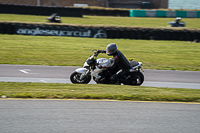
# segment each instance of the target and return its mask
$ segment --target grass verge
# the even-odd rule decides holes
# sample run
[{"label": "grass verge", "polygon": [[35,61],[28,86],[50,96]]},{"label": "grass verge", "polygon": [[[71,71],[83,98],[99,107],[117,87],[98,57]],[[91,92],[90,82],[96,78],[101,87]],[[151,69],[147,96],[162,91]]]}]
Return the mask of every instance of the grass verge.
[{"label": "grass verge", "polygon": [[108,85],[99,85],[101,84],[95,85],[73,84],[43,83],[19,83],[11,82],[13,83],[4,82],[0,82],[0,96],[5,96],[8,98],[28,98],[51,99],[101,99],[120,100],[143,101],[162,101],[185,102],[200,102],[200,90],[196,89],[182,89],[164,88],[146,87],[138,86],[140,87],[134,86],[130,86]]},{"label": "grass verge", "polygon": [[[174,21],[174,18],[162,18],[142,17],[122,17],[102,16],[83,16],[82,18],[76,17],[61,17],[62,23],[60,24],[69,24],[88,25],[98,25],[123,26],[127,26],[146,27],[167,27],[168,24],[166,23],[169,22]],[[22,22],[26,22],[31,23],[36,22],[45,23],[46,20],[45,19],[49,16],[44,16],[28,15],[8,14],[0,14],[0,21],[7,22],[5,21],[10,21],[14,22],[15,21]],[[200,22],[200,18],[183,18],[183,20],[186,24],[186,28],[198,28],[199,30],[200,26],[199,24]]]},{"label": "grass verge", "polygon": [[[128,59],[132,59],[136,61],[142,61],[145,69],[154,69],[175,70],[179,70],[200,71],[200,59],[199,61],[200,53],[200,45],[197,43],[191,43],[180,41],[165,41],[143,40],[115,39],[104,39],[88,38],[68,37],[46,36],[34,36],[12,35],[0,35],[0,64],[11,64],[34,65],[43,65],[66,66],[82,66],[85,61],[89,56],[93,54],[91,49],[106,49],[107,44],[113,42],[117,44],[119,49],[123,52]],[[104,57],[109,58],[106,54],[100,54],[98,58]]]}]

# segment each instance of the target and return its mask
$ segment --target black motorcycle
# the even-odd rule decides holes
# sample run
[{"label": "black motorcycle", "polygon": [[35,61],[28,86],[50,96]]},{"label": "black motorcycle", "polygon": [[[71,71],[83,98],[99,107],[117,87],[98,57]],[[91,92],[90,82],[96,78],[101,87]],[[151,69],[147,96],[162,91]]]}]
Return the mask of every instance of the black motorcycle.
[{"label": "black motorcycle", "polygon": [[[99,66],[97,65],[106,66],[110,65],[113,61],[113,60],[111,57],[110,59],[102,58],[97,59],[97,57],[99,53],[95,50],[93,55],[89,57],[86,61],[83,66],[83,68],[79,68],[77,69],[71,74],[70,79],[72,83],[85,84],[89,83],[91,81],[91,77],[97,84],[110,84],[110,77],[119,70],[117,67],[114,69],[109,69],[105,68],[101,69],[97,67]],[[129,61],[131,67],[129,73],[123,77],[121,77],[123,80],[122,84],[127,85],[138,85],[138,86],[142,84],[144,80],[144,76],[142,72],[140,71],[143,71],[142,64],[142,62],[138,62],[130,60]]]}]

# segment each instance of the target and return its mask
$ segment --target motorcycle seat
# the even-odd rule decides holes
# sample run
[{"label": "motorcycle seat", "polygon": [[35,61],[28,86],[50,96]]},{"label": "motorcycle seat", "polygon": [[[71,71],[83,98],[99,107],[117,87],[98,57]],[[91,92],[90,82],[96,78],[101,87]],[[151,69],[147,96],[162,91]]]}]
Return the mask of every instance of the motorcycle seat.
[{"label": "motorcycle seat", "polygon": [[133,67],[139,65],[139,63],[135,61],[129,61],[130,66]]}]

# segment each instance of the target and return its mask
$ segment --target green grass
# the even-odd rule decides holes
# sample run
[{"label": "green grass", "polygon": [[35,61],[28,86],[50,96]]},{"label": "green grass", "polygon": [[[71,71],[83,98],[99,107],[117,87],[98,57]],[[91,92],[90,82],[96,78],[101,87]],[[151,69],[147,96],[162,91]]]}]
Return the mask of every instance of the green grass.
[{"label": "green grass", "polygon": [[[89,25],[103,25],[122,26],[128,26],[147,27],[167,27],[167,22],[170,22],[174,20],[174,18],[157,18],[139,17],[120,17],[102,16],[83,16],[83,18],[73,17],[61,17],[62,21],[62,24],[70,24]],[[43,23],[47,20],[45,19],[49,16],[43,16],[25,15],[7,14],[0,14],[0,21],[11,21],[28,22],[32,23],[33,22],[38,22]],[[186,27],[189,28],[200,28],[199,22],[200,24],[200,18],[183,18],[183,21],[186,22]]]},{"label": "green grass", "polygon": [[166,88],[144,87],[129,86],[109,85],[94,85],[72,84],[57,84],[53,83],[49,84],[45,83],[12,83],[0,82],[0,96],[5,96],[8,98],[34,98],[57,99],[100,99],[121,100],[144,101],[165,101],[188,102],[200,102],[200,90],[196,89],[180,89]]},{"label": "green grass", "polygon": [[[200,45],[196,43],[191,43],[180,41],[165,41],[117,39],[107,39],[85,38],[72,37],[42,36],[3,35],[0,35],[0,64],[11,64],[34,65],[44,65],[67,66],[82,66],[89,55],[92,55],[91,49],[105,49],[108,43],[114,42],[117,43],[119,49],[124,53],[127,58],[137,61],[142,61],[145,69],[155,69],[200,71]],[[190,102],[200,102],[200,90],[188,89],[181,89],[146,87],[104,85],[88,85],[66,84],[26,83],[12,83],[0,82],[0,97],[4,95],[9,98],[32,98],[77,99],[105,99],[147,101],[167,101]],[[136,26],[153,27],[166,27],[168,21],[173,21],[173,18],[141,18],[119,17],[84,16],[83,18],[61,17],[64,24],[98,25]],[[31,22],[29,23],[38,22],[43,23],[48,16],[39,16],[4,14],[0,14],[0,21],[8,21]],[[191,19],[185,18],[183,20],[187,23],[187,27],[192,28],[200,28],[200,18]],[[98,56],[108,58],[106,54]]]},{"label": "green grass", "polygon": [[[88,38],[68,37],[46,36],[34,36],[12,35],[0,35],[0,64],[11,64],[34,65],[43,65],[66,66],[82,66],[85,61],[89,56],[93,54],[91,49],[105,49],[108,43],[115,42],[118,46],[119,50],[123,52],[128,59],[132,59],[136,61],[142,61],[145,69],[156,69],[175,70],[179,70],[200,71],[200,45],[197,43],[191,43],[180,41],[165,41],[143,40],[115,39],[104,39]],[[99,57],[104,57],[108,58],[107,54],[100,54]]]}]

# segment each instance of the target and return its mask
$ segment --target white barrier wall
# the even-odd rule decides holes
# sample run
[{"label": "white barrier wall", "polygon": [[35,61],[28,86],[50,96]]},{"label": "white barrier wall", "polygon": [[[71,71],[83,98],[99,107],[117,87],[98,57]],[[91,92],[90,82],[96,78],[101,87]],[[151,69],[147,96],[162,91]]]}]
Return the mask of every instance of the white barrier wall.
[{"label": "white barrier wall", "polygon": [[166,17],[172,17],[172,18],[176,17],[176,11],[167,11],[166,13]]},{"label": "white barrier wall", "polygon": [[156,15],[156,11],[154,10],[147,10],[146,13],[146,17],[155,17]]},{"label": "white barrier wall", "polygon": [[189,18],[196,18],[197,16],[197,12],[195,11],[188,11],[186,16]]}]

